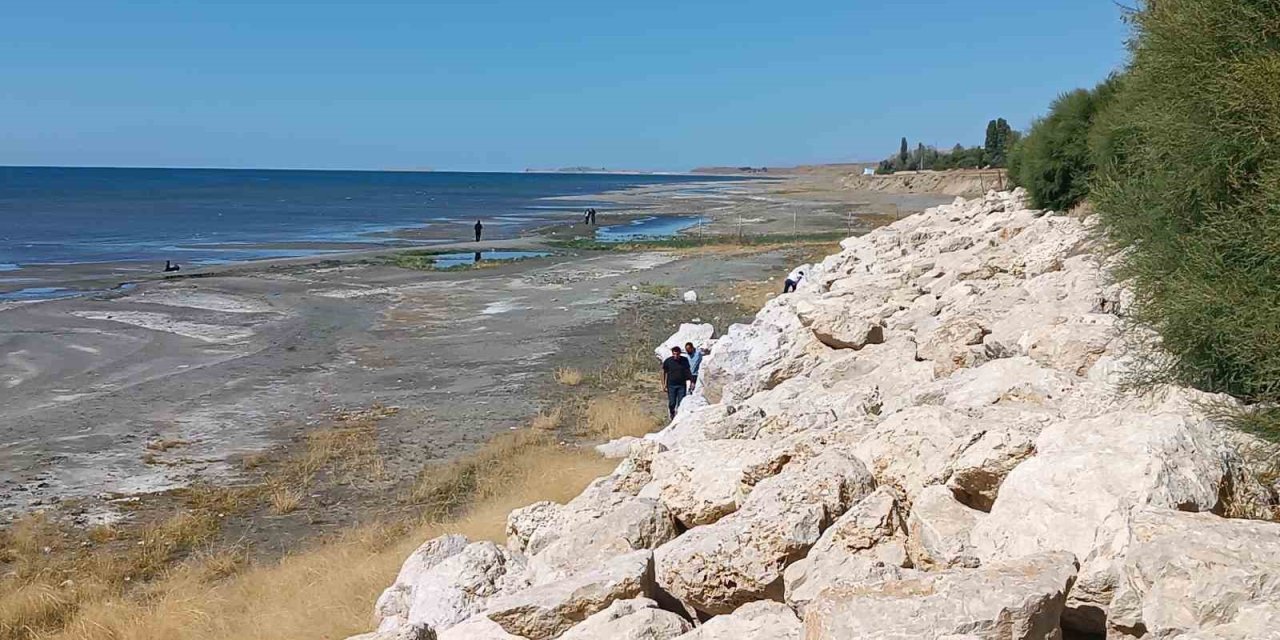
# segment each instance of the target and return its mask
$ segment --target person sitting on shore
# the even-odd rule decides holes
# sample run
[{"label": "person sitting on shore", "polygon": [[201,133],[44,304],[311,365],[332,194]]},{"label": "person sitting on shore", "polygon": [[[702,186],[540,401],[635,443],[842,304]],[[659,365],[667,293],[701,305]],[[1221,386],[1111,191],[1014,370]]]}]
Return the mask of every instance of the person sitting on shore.
[{"label": "person sitting on shore", "polygon": [[180,271],[180,267],[177,263],[173,263],[169,260],[167,260],[164,268],[164,272],[167,273]]},{"label": "person sitting on shore", "polygon": [[667,392],[668,405],[670,417],[674,418],[681,403],[686,396],[691,376],[690,366],[688,360],[684,358],[680,346],[672,347],[672,355],[663,362],[662,367],[663,384]]},{"label": "person sitting on shore", "polygon": [[805,276],[805,270],[806,266],[800,266],[795,269],[789,274],[784,282],[784,288],[783,293],[785,294],[794,292]]},{"label": "person sitting on shore", "polygon": [[685,345],[685,351],[689,360],[690,374],[689,388],[692,390],[696,387],[703,356],[702,350],[695,347],[694,343],[688,342]]},{"label": "person sitting on shore", "polygon": [[484,226],[480,220],[477,220],[474,226],[475,240],[476,242],[480,242]]}]

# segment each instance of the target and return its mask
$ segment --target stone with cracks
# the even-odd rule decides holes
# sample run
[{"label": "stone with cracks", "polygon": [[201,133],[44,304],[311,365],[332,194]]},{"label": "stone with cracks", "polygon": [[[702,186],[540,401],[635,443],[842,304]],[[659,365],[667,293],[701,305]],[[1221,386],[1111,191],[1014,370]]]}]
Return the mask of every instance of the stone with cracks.
[{"label": "stone with cracks", "polygon": [[592,569],[611,558],[635,551],[653,549],[676,537],[675,523],[667,509],[656,500],[636,497],[626,499],[607,512],[599,513],[562,509],[556,523],[561,529],[561,533],[556,539],[529,556],[527,578],[534,584],[542,584]]},{"label": "stone with cracks", "polygon": [[1084,560],[1079,582],[1072,593],[1068,621],[1073,628],[1096,633],[1102,632],[1107,608],[1115,588],[1117,551],[1114,541],[1123,532],[1129,508],[1146,505],[1192,511],[1213,511],[1227,490],[1229,471],[1226,457],[1212,434],[1212,424],[1171,413],[1152,415],[1136,412],[1119,412],[1094,419],[1062,421],[1044,430],[1037,440],[1037,455],[1018,466],[1006,479],[990,513],[973,531],[973,543],[983,561],[1016,557],[1045,550],[1065,550]]},{"label": "stone with cracks", "polygon": [[812,303],[804,302],[797,304],[796,311],[803,325],[809,329],[820,342],[833,349],[845,349],[858,350],[870,344],[884,343],[884,328],[882,320],[872,317],[856,315],[850,305],[842,302],[841,297]]},{"label": "stone with cracks", "polygon": [[779,473],[789,457],[773,441],[736,440],[714,440],[696,443],[656,455],[651,464],[652,481],[660,492],[662,503],[685,527],[693,527],[712,523],[736,510],[758,480]]},{"label": "stone with cracks", "polygon": [[956,500],[950,489],[938,484],[921,491],[912,507],[906,523],[910,534],[908,546],[912,564],[921,569],[933,570],[964,567],[978,567],[979,561],[969,536],[973,529],[985,514],[967,507]]},{"label": "stone with cracks", "polygon": [[764,599],[783,600],[783,573],[787,566],[805,556],[827,526],[874,489],[874,480],[858,460],[838,449],[830,449],[803,463],[788,465],[782,473],[759,483],[739,510],[710,525],[695,528],[657,550],[658,580],[662,588],[692,609],[711,615],[728,614],[747,602]]},{"label": "stone with cracks", "polygon": [[692,625],[679,615],[660,609],[654,600],[640,599],[616,601],[603,611],[593,615],[561,636],[561,640],[670,640],[686,633],[692,629]]},{"label": "stone with cracks", "polygon": [[1070,553],[1050,552],[998,563],[976,569],[962,569],[933,573],[918,573],[903,579],[832,589],[823,592],[805,609],[804,624],[807,638],[856,638],[860,640],[900,640],[908,638],[973,637],[983,640],[1059,640],[1061,636],[1060,620],[1067,594],[1075,580],[1077,565]]},{"label": "stone with cracks", "polygon": [[465,537],[452,535],[434,539],[419,547],[404,563],[394,584],[380,596],[374,608],[379,631],[392,631],[408,625],[427,625],[439,632],[467,618],[480,609],[488,598],[506,590],[519,588],[524,568],[520,560],[505,549],[489,542],[468,543]]},{"label": "stone with cracks", "polygon": [[1169,510],[1145,509],[1134,512],[1125,546],[1127,550],[1108,619],[1109,638],[1180,638],[1203,634],[1224,640],[1244,640],[1280,636],[1280,523],[1230,520],[1207,514],[1193,514]]},{"label": "stone with cracks", "polygon": [[562,505],[547,501],[541,501],[515,510],[508,514],[506,530],[508,547],[521,552],[525,550],[531,537],[539,530],[555,519]]},{"label": "stone with cracks", "polygon": [[975,366],[985,360],[985,352],[980,346],[988,330],[973,317],[960,317],[948,321],[924,335],[918,335],[917,359],[933,361],[935,374],[942,376],[948,375],[956,370]]},{"label": "stone with cracks", "polygon": [[527,640],[508,633],[500,626],[488,618],[481,615],[476,615],[440,633],[437,640]]},{"label": "stone with cracks", "polygon": [[907,532],[896,496],[892,490],[881,487],[860,501],[831,525],[804,558],[789,566],[784,573],[785,602],[800,612],[806,604],[826,588],[904,576],[903,568],[910,565],[907,552]]},{"label": "stone with cracks", "polygon": [[537,586],[489,600],[483,614],[511,634],[532,640],[550,640],[559,637],[571,628],[618,600],[652,597],[654,593],[652,551],[639,551],[615,558],[596,569],[554,582]]},{"label": "stone with cracks", "polygon": [[744,605],[730,614],[715,617],[692,632],[679,637],[679,640],[800,640],[803,636],[803,629],[800,621],[790,607],[768,600],[754,602]]},{"label": "stone with cracks", "polygon": [[392,631],[376,632],[350,637],[346,640],[438,640],[435,631],[426,625],[404,625]]}]

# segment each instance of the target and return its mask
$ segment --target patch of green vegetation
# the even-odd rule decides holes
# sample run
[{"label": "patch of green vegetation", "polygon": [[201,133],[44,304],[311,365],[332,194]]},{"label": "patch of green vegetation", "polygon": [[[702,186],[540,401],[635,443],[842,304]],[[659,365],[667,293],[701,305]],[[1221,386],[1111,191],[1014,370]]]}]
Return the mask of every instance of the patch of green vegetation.
[{"label": "patch of green vegetation", "polygon": [[1280,442],[1280,340],[1280,143],[1280,3],[1248,0],[1160,0],[1133,14],[1132,61],[1120,90],[1116,108],[1106,118],[1105,144],[1094,144],[1106,156],[1090,196],[1114,245],[1128,251],[1121,276],[1132,279],[1136,295],[1132,317],[1159,332],[1162,348],[1174,357],[1161,366],[1165,379],[1232,395],[1252,405],[1238,420],[1240,427]]},{"label": "patch of green vegetation", "polygon": [[675,296],[676,290],[672,285],[645,282],[637,285],[637,290],[642,293],[655,296],[661,298],[671,298]]}]

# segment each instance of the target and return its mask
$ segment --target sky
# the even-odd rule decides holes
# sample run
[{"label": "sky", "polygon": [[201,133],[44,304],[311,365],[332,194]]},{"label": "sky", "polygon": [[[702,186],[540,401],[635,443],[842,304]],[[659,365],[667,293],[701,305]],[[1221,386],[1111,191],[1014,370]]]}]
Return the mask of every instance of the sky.
[{"label": "sky", "polygon": [[709,165],[779,166],[806,163],[878,160],[896,151],[901,136],[933,145],[982,144],[986,121],[999,116],[1024,129],[1059,92],[1096,83],[1124,63],[1126,28],[1114,0],[913,0],[689,1],[527,0],[307,2],[216,0],[4,0],[0,32],[0,165],[133,166],[472,170],[496,171],[573,166],[667,170]]}]

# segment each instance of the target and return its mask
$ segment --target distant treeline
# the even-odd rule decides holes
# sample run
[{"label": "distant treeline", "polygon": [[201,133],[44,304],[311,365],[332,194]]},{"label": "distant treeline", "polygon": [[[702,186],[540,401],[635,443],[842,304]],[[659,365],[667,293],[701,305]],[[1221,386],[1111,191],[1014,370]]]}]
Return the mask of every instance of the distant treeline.
[{"label": "distant treeline", "polygon": [[903,171],[965,169],[975,169],[987,167],[1001,168],[1006,166],[1010,151],[1018,141],[1020,134],[1012,128],[1003,117],[989,121],[986,131],[986,138],[983,146],[966,147],[958,143],[949,151],[941,151],[934,147],[921,143],[911,151],[907,137],[902,138],[898,154],[880,162],[876,170],[877,174],[885,175]]},{"label": "distant treeline", "polygon": [[1037,207],[1063,211],[1087,201],[1098,213],[1104,233],[1124,260],[1119,276],[1131,284],[1136,297],[1126,316],[1158,332],[1160,346],[1149,359],[1151,381],[1189,384],[1210,392],[1231,394],[1246,404],[1234,415],[1241,426],[1280,441],[1280,36],[1280,2],[1247,0],[1148,0],[1126,16],[1133,28],[1128,66],[1095,87],[1062,94],[1011,151],[1010,179],[1027,189]]}]

